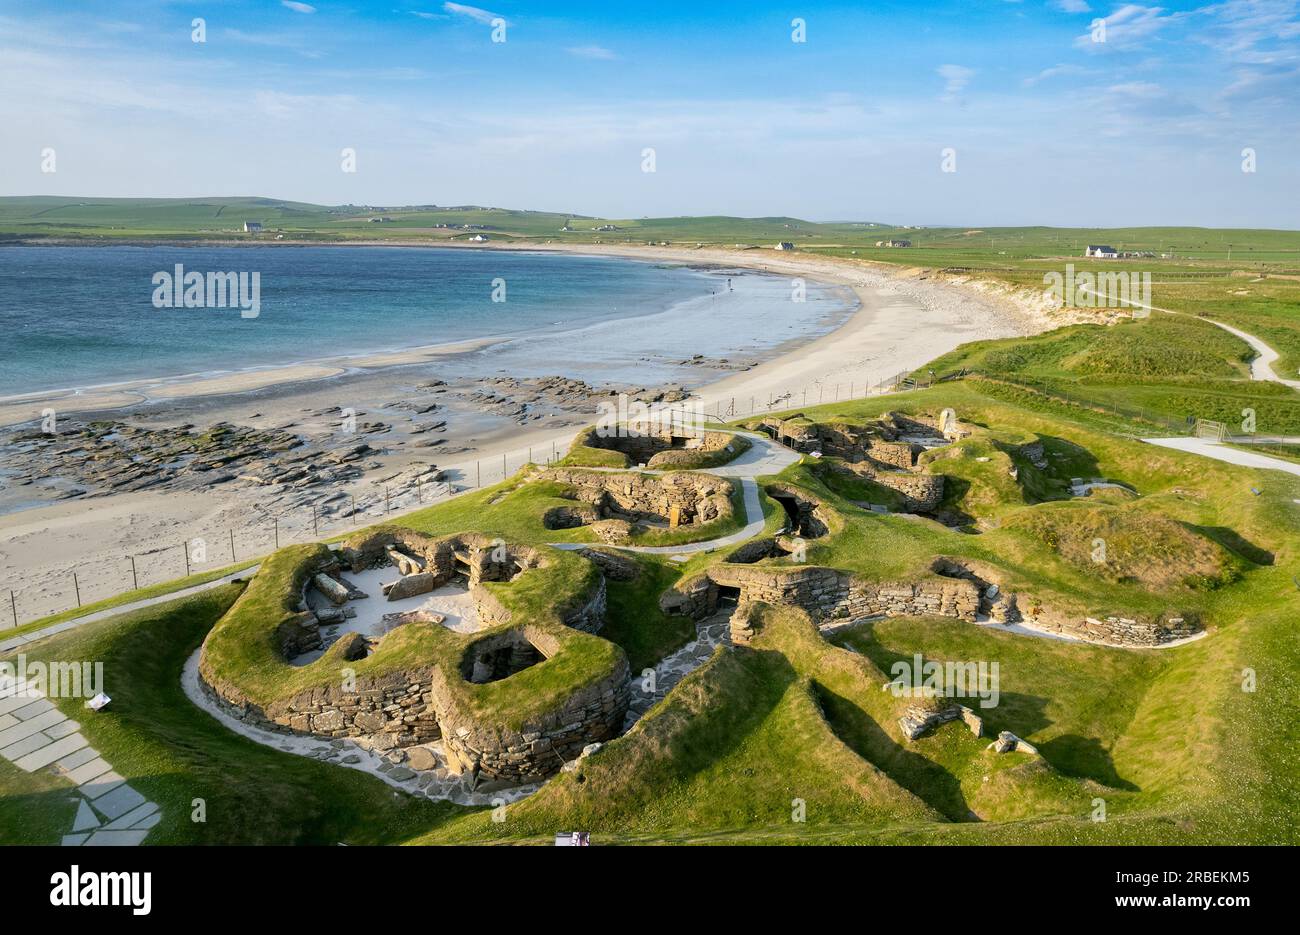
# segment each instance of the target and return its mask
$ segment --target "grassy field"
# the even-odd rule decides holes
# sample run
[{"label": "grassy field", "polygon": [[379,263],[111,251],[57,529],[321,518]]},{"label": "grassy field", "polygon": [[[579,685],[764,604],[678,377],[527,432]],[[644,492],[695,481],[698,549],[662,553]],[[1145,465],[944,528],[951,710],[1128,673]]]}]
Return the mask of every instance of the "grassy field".
[{"label": "grassy field", "polygon": [[[861,425],[893,411],[930,416],[952,407],[971,435],[920,457],[923,472],[945,476],[944,512],[962,517],[960,529],[920,516],[873,512],[863,504],[903,505],[893,492],[810,457],[761,482],[799,488],[834,514],[827,534],[808,539],[806,561],[877,582],[925,578],[938,555],[988,568],[1004,588],[1072,617],[1184,615],[1204,622],[1206,637],[1169,649],[1139,650],[1057,641],[943,618],[899,617],[862,622],[827,641],[800,610],[753,607],[754,643],[720,651],[682,681],[632,729],[494,820],[485,812],[413,800],[365,776],[259,746],[229,733],[187,702],[179,688],[180,667],[218,621],[245,637],[263,632],[283,613],[284,583],[316,546],[283,550],[255,580],[80,627],[24,648],[31,658],[105,660],[114,705],[82,723],[89,740],[166,815],[149,843],[547,843],[556,830],[590,829],[595,843],[773,843],[1102,844],[1297,843],[1300,808],[1300,646],[1293,629],[1300,606],[1300,479],[1285,473],[1242,468],[1142,443],[1141,437],[1185,433],[1195,417],[1240,425],[1250,411],[1259,434],[1300,435],[1300,397],[1291,388],[1249,380],[1250,348],[1203,317],[1255,333],[1281,352],[1280,373],[1300,371],[1300,277],[1300,233],[1151,228],[1107,231],[902,229],[779,218],[595,219],[478,208],[329,208],[249,198],[157,203],[0,198],[0,232],[13,238],[234,239],[243,220],[259,220],[288,239],[461,238],[480,225],[502,239],[728,244],[792,240],[803,250],[981,275],[1032,288],[1089,242],[1158,254],[1107,268],[1153,270],[1156,305],[1187,314],[1067,327],[1031,338],[968,343],[922,369],[966,376],[911,392],[778,413],[804,422]],[[635,674],[693,639],[694,623],[659,611],[659,596],[729,555],[723,548],[677,562],[642,554],[634,580],[608,582],[606,625],[599,636],[579,635],[597,663],[623,652]],[[979,739],[955,721],[909,743],[897,724],[904,700],[883,689],[895,665],[919,655],[932,662],[982,660],[1000,666],[1000,696]],[[571,502],[559,484],[517,477],[403,517],[403,525],[436,537],[471,530],[525,544],[593,541],[589,529],[545,530],[543,513]],[[62,780],[0,766],[0,842],[51,842],[70,825],[73,802]],[[590,582],[586,560],[558,552],[553,575],[524,575],[498,594],[518,615],[542,615]],[[284,670],[260,648],[234,642],[224,662],[271,695],[304,687],[314,673]],[[521,709],[556,686],[543,663],[502,681],[476,702],[495,711]],[[456,642],[411,631],[388,651],[448,665]],[[1040,756],[988,752],[989,736],[1008,729],[1038,747]],[[736,519],[701,530],[647,533],[642,544],[719,536],[739,527]],[[1073,498],[1074,478],[1103,478],[1121,487]],[[194,797],[209,802],[206,825],[188,820]],[[764,497],[770,537],[785,513]],[[908,250],[874,248],[891,235],[914,241]],[[1250,448],[1294,460],[1294,445]],[[796,562],[777,556],[760,563],[777,571]]]},{"label": "grassy field", "polygon": [[[1292,633],[1300,562],[1293,525],[1300,482],[1287,475],[1243,469],[1148,446],[1110,431],[1107,419],[1087,410],[1019,408],[972,379],[889,397],[804,410],[808,420],[862,422],[890,409],[923,414],[951,405],[976,433],[959,445],[927,454],[929,468],[963,480],[954,504],[970,514],[979,533],[965,534],[914,517],[866,512],[825,482],[821,465],[800,462],[773,479],[811,492],[840,517],[826,536],[808,541],[808,560],[881,581],[921,573],[938,554],[996,567],[1006,586],[1080,613],[1155,613],[1175,607],[1204,616],[1209,636],[1173,650],[1127,650],[1035,638],[940,618],[894,618],[861,624],[827,643],[798,610],[762,611],[758,639],[751,647],[719,652],[627,733],[494,821],[484,813],[410,800],[362,776],[262,748],[230,735],[179,697],[179,666],[238,594],[239,586],[86,626],[36,644],[46,658],[104,658],[126,683],[110,710],[85,726],[92,742],[170,814],[157,842],[210,841],[545,842],[556,829],[589,828],[598,843],[1119,843],[1296,842],[1298,727],[1291,710],[1300,658]],[[955,722],[909,744],[897,728],[900,700],[881,690],[894,663],[918,653],[932,661],[986,659],[1000,664],[1000,702],[986,711],[982,740]],[[636,580],[611,584],[605,637],[624,649],[636,673],[692,638],[690,621],[658,612],[656,598],[675,583],[724,558],[707,552],[681,565],[642,555]],[[1079,562],[1024,525],[1063,510],[1123,515],[1140,549],[1143,530],[1166,535],[1158,562],[1120,551],[1116,570]],[[537,513],[517,480],[414,514],[409,524],[436,533],[473,523],[490,531],[525,530],[522,514]],[[0,774],[6,808],[33,816],[18,841],[50,836],[67,818],[68,798],[49,777]],[[1066,500],[1061,479],[1077,471],[1121,480],[1132,492],[1122,498]],[[1038,746],[1042,757],[986,752],[989,734],[1010,729]],[[1010,481],[1006,470],[1033,440],[1044,441],[1048,467]],[[210,795],[221,821],[191,827],[185,802]],[[1223,573],[1185,581],[1178,568],[1199,568],[1210,555]],[[251,796],[262,796],[263,822],[244,818]],[[1254,692],[1241,690],[1245,669],[1255,672]],[[1105,801],[1106,821],[1093,821],[1097,800]],[[1125,561],[1145,574],[1122,574]]]}]

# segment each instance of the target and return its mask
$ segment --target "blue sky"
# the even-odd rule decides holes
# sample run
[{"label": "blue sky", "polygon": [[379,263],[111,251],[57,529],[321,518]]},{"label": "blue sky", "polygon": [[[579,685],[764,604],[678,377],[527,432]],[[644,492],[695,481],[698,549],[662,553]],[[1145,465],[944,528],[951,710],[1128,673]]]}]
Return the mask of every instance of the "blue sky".
[{"label": "blue sky", "polygon": [[[325,203],[472,203],[621,217],[684,214],[794,215],[817,220],[881,220],[908,223],[1089,225],[1188,224],[1300,228],[1300,0],[1243,0],[1162,6],[1080,0],[830,3],[485,2],[486,6],[431,2],[232,0],[0,0],[0,194],[179,196],[254,194]],[[356,150],[356,173],[340,171],[342,149]],[[1242,149],[1255,150],[1257,172],[1242,173]],[[56,172],[41,172],[41,150],[56,152]],[[940,171],[946,148],[956,150],[956,172]],[[195,17],[205,20],[206,42],[191,41]],[[655,149],[655,173],[641,171],[644,149]],[[505,42],[492,42],[493,20],[505,20]],[[796,17],[805,23],[806,42],[791,41]],[[1106,21],[1105,43],[1092,37],[1098,19]]]}]

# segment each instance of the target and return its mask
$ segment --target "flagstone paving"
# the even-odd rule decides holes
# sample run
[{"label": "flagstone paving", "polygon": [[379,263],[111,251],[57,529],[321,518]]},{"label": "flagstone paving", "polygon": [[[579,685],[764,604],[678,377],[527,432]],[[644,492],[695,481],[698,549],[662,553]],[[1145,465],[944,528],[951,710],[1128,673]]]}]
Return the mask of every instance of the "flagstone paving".
[{"label": "flagstone paving", "polygon": [[0,756],[28,773],[47,768],[74,784],[80,797],[71,833],[61,837],[63,846],[134,846],[141,843],[161,818],[159,807],[130,786],[79,732],[80,724],[66,716],[35,688],[11,679],[0,679]]}]

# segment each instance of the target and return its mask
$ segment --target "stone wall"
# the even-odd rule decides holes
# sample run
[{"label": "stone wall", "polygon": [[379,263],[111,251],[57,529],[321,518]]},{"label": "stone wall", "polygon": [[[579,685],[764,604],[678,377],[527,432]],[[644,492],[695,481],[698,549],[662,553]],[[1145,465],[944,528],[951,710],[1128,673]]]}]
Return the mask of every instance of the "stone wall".
[{"label": "stone wall", "polygon": [[908,473],[880,470],[869,461],[833,466],[837,470],[865,479],[894,491],[902,497],[905,510],[911,512],[927,512],[937,508],[942,501],[945,488],[945,476],[916,473]]},{"label": "stone wall", "polygon": [[1096,643],[1128,647],[1156,646],[1195,635],[1204,629],[1200,621],[1191,615],[1167,613],[1154,620],[1113,616],[1077,619],[1032,606],[1022,613],[1023,606],[1032,603],[1006,591],[955,560],[938,559],[935,566],[937,575],[911,581],[871,582],[822,566],[778,566],[719,564],[679,584],[660,597],[661,611],[701,619],[714,613],[723,594],[733,588],[738,607],[733,617],[733,641],[744,644],[753,635],[748,629],[746,605],[754,602],[801,607],[820,625],[885,616],[939,616],[974,622],[982,615],[1003,624],[1023,622],[1042,629]]},{"label": "stone wall", "polygon": [[[516,784],[544,779],[558,771],[565,762],[576,758],[588,743],[609,741],[620,734],[630,700],[629,672],[625,657],[610,675],[569,695],[560,706],[522,724],[518,729],[483,723],[458,708],[446,680],[449,676],[436,669],[433,675],[432,700],[439,713],[443,743],[451,769],[482,779],[487,778]],[[558,650],[552,635],[525,625],[524,632],[531,643],[546,656]]]},{"label": "stone wall", "polygon": [[695,454],[722,451],[732,443],[733,437],[729,433],[698,430],[685,428],[678,432],[664,431],[638,431],[634,434],[621,425],[618,430],[627,434],[601,434],[598,428],[590,428],[578,437],[576,444],[592,448],[616,451],[626,455],[632,465],[642,464],[651,469],[667,469],[675,463],[694,458]]},{"label": "stone wall", "polygon": [[[356,737],[381,750],[443,740],[452,769],[463,768],[476,776],[518,783],[542,779],[555,772],[587,744],[618,736],[629,702],[627,661],[623,656],[609,676],[579,688],[515,732],[492,719],[479,718],[464,712],[447,680],[464,678],[458,668],[446,674],[435,664],[346,680],[341,666],[336,684],[315,687],[266,705],[255,703],[237,686],[218,679],[200,656],[200,685],[230,715],[267,731],[333,738]],[[417,557],[402,581],[427,576],[442,583],[461,573],[474,582],[469,590],[479,617],[491,632],[486,639],[523,639],[547,659],[563,649],[553,626],[521,625],[517,633],[506,628],[511,622],[511,612],[480,582],[507,579],[546,560],[538,551],[472,535],[435,539],[393,526],[347,541],[338,556],[355,569],[389,562],[389,549]],[[577,606],[557,609],[565,626],[593,634],[603,626],[606,608],[606,579],[602,573],[593,588]],[[316,631],[305,625],[312,615],[303,613],[276,631],[281,644],[300,651],[299,643]]]},{"label": "stone wall", "polygon": [[704,473],[676,472],[658,476],[630,473],[616,473],[577,469],[555,468],[541,473],[541,478],[575,488],[579,500],[594,503],[603,518],[633,522],[651,518],[679,525],[698,525],[733,515],[732,486],[728,480]]},{"label": "stone wall", "polygon": [[[698,620],[715,612],[721,589],[736,589],[739,606],[755,602],[802,607],[817,622],[887,615],[939,615],[974,621],[979,608],[979,590],[969,581],[938,577],[909,582],[871,582],[822,566],[773,567],[721,564],[665,593],[659,604],[666,613],[684,614]],[[746,616],[738,611],[732,619]]]}]

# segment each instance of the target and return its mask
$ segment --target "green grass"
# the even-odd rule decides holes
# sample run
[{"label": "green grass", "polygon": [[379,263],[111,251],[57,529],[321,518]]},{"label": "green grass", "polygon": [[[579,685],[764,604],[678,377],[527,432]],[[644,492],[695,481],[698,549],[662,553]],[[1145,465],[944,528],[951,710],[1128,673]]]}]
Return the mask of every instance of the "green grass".
[{"label": "green grass", "polygon": [[17,627],[0,630],[0,639],[29,633],[63,622],[139,601],[168,595],[221,578],[257,564],[256,559],[241,563],[139,588],[76,608],[42,617]]},{"label": "green grass", "polygon": [[[464,809],[398,793],[371,776],[268,748],[229,731],[185,698],[180,685],[181,668],[213,624],[241,593],[240,585],[225,585],[198,595],[89,624],[54,637],[27,652],[33,660],[102,660],[111,706],[91,715],[78,699],[58,700],[59,708],[80,722],[83,735],[134,788],[161,806],[163,819],[148,837],[148,844],[374,844],[400,842],[419,829],[431,829]],[[75,807],[70,784],[44,771],[29,776],[0,763],[0,815],[12,817],[0,821],[0,838],[9,843],[49,844],[70,831]],[[193,822],[197,801],[202,799],[207,821]]]}]

